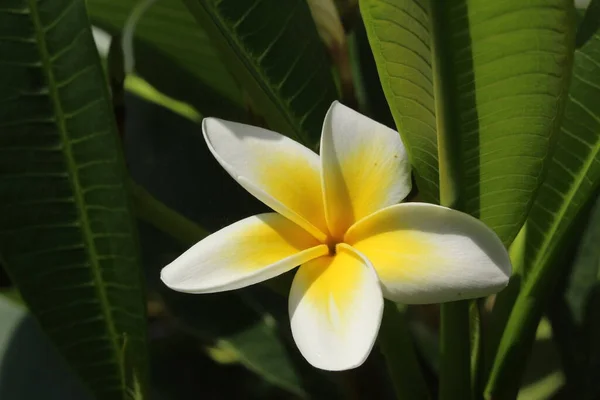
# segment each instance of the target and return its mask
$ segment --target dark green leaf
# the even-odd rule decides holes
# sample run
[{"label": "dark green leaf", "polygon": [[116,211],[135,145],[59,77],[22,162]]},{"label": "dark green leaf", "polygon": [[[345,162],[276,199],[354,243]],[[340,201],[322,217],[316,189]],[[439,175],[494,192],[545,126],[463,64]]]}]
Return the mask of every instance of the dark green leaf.
[{"label": "dark green leaf", "polygon": [[[18,305],[7,299],[0,296],[0,362],[0,397],[4,400],[35,399],[60,400],[69,399],[87,400],[92,398],[83,385],[68,367],[54,347],[24,307]],[[35,384],[32,384],[32,377],[35,377]]]},{"label": "dark green leaf", "polygon": [[[269,312],[263,308],[254,288],[227,293],[208,295],[194,295],[177,293],[158,283],[163,298],[172,315],[189,331],[203,339],[214,342],[214,349],[229,358],[231,362],[238,362],[270,383],[302,397],[306,395],[298,374],[279,335],[277,322]],[[191,245],[205,237],[209,233],[151,196],[146,190],[139,186],[133,184],[131,188],[137,215],[144,221],[172,237],[185,246]],[[156,281],[159,274],[154,267],[160,268],[165,265],[156,263],[164,259],[164,241],[150,242],[151,237],[142,231],[142,237],[150,267],[151,281]],[[277,303],[285,304],[284,298],[275,295]]]},{"label": "dark green leaf", "polygon": [[[598,279],[600,276],[600,249],[597,244],[600,243],[600,200],[596,200],[596,204],[585,220],[587,224],[585,231],[583,231],[576,257],[573,262],[573,269],[566,290],[565,296],[570,310],[577,325],[583,325],[586,309],[586,305],[593,290],[598,284]],[[578,227],[582,228],[583,224]]]},{"label": "dark green leaf", "polygon": [[494,321],[498,328],[503,333],[487,390],[499,399],[510,397],[516,390],[525,357],[532,342],[535,329],[543,312],[544,304],[554,295],[559,278],[568,264],[557,262],[564,249],[563,245],[579,228],[575,222],[600,186],[600,97],[600,36],[597,32],[583,47],[575,52],[575,65],[561,132],[545,181],[539,192],[520,237],[523,241],[522,257],[513,257],[513,264],[518,275],[514,281],[525,280],[515,302],[515,289],[500,293],[494,312]]},{"label": "dark green leaf", "polygon": [[[241,92],[206,35],[180,0],[163,0],[153,3],[140,17],[134,26],[133,57],[135,61],[135,72],[163,93],[176,99],[191,104],[204,115],[236,120],[242,120],[244,116]],[[93,24],[116,36],[114,40],[120,40],[128,18],[136,7],[143,3],[135,0],[88,0],[88,6]]]},{"label": "dark green leaf", "polygon": [[[226,293],[202,296],[196,296],[171,292],[164,292],[164,298],[173,315],[195,334],[205,339],[214,341],[221,351],[229,352],[235,361],[240,363],[269,382],[301,397],[306,396],[300,377],[279,335],[277,323],[273,316],[263,309],[255,296],[254,287],[232,293]],[[277,298],[281,302],[285,303],[285,298]]]},{"label": "dark green leaf", "polygon": [[600,26],[600,0],[591,0],[586,10],[582,20],[579,25],[577,30],[576,39],[576,47],[579,48],[585,44],[593,35],[597,31]]},{"label": "dark green leaf", "polygon": [[129,398],[136,385],[146,383],[146,355],[145,312],[138,259],[136,232],[133,226],[125,186],[125,171],[105,81],[88,22],[84,0],[12,0],[1,2],[0,14],[0,251],[9,273],[29,307],[51,339],[97,397],[110,399]]},{"label": "dark green leaf", "polygon": [[336,96],[336,90],[328,59],[305,0],[294,0],[283,2],[279,0],[185,0],[185,3],[220,51],[225,62],[250,96],[251,102],[264,117],[271,128],[314,148],[320,136],[323,119],[327,110]]},{"label": "dark green leaf", "polygon": [[565,378],[557,349],[554,345],[553,339],[555,333],[546,319],[542,319],[537,329],[535,341],[532,346],[532,355],[526,363],[526,370],[521,387],[516,400],[523,400],[574,399],[579,398],[560,395],[565,389]]},{"label": "dark green leaf", "polygon": [[387,367],[397,398],[402,399],[428,399],[430,395],[419,364],[415,350],[415,345],[411,337],[406,314],[406,306],[398,305],[390,301],[385,301],[384,312],[381,329],[378,339],[380,348],[385,359]]},{"label": "dark green leaf", "polygon": [[[566,289],[565,297],[566,302],[564,314],[568,312],[572,317],[572,321],[565,321],[564,318],[555,323],[566,332],[562,338],[567,347],[563,358],[574,361],[564,365],[570,367],[575,364],[571,371],[565,368],[568,386],[576,388],[583,398],[591,399],[600,397],[600,383],[597,378],[600,371],[600,347],[598,343],[600,332],[600,251],[598,245],[600,241],[600,198],[597,198],[591,212],[586,215],[587,228],[583,234],[573,266],[573,270]],[[576,335],[564,328],[569,327],[569,322],[576,327]],[[579,224],[580,228],[586,224]]]}]

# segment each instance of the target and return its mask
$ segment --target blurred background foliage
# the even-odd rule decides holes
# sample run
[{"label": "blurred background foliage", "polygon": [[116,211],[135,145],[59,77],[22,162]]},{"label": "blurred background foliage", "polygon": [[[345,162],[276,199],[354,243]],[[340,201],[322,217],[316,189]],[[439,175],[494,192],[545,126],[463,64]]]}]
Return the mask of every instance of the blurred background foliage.
[{"label": "blurred background foliage", "polygon": [[[118,346],[111,349],[116,360],[104,355],[93,355],[91,371],[81,373],[85,360],[66,354],[70,367],[55,346],[58,336],[46,335],[55,317],[36,323],[26,309],[54,297],[31,292],[49,285],[42,274],[44,265],[37,266],[32,289],[18,291],[6,272],[0,272],[0,399],[133,398],[168,399],[203,398],[285,399],[310,398],[392,398],[393,392],[380,352],[374,351],[365,365],[354,371],[333,374],[313,369],[301,358],[291,338],[285,297],[290,278],[288,273],[271,285],[261,285],[233,292],[194,297],[169,291],[158,280],[160,268],[205,235],[249,215],[265,211],[266,207],[237,185],[216,162],[204,144],[198,125],[204,115],[271,127],[315,148],[324,111],[337,98],[395,129],[399,110],[389,105],[378,74],[377,53],[373,56],[357,0],[318,1],[293,0],[286,7],[276,6],[277,0],[256,2],[229,0],[86,0],[89,21],[78,19],[83,30],[93,24],[95,40],[112,95],[109,106],[116,117],[116,125],[101,128],[118,138],[130,178],[119,178],[119,190],[130,193],[137,228],[148,326],[123,317],[124,335],[104,334]],[[569,214],[576,222],[543,230],[547,237],[535,238],[556,248],[550,268],[536,257],[539,267],[557,270],[548,303],[542,304],[544,317],[537,327],[534,343],[517,398],[522,399],[600,399],[600,226],[600,205],[597,187],[589,186],[592,194],[580,200],[581,206]],[[438,306],[413,306],[406,311],[419,360],[432,396],[436,396],[440,363]],[[600,62],[600,37],[593,16],[598,17],[599,2],[593,0],[578,32],[574,71],[597,73]],[[113,378],[124,384],[114,392],[90,385],[90,376],[111,373],[142,361],[131,359],[132,332],[148,343],[149,371],[138,376]],[[3,38],[18,22],[15,11],[26,2],[12,0],[0,5],[5,24],[0,23],[0,61],[18,63],[1,54],[12,49]],[[9,236],[17,227],[6,228],[8,189],[3,186],[3,244],[0,250],[2,265],[18,264],[31,249],[8,250]],[[549,196],[537,198],[527,223],[536,218],[549,222],[565,209],[560,201],[545,202]],[[600,113],[596,103],[585,141],[593,163],[598,163]],[[67,2],[55,1],[56,9],[42,10],[38,23],[50,32],[53,18],[71,17]],[[519,286],[498,300],[507,310],[500,320],[504,329]],[[587,122],[566,102],[567,116],[575,124]],[[584,100],[571,95],[571,102],[597,102],[599,94],[591,89]],[[99,80],[87,90],[101,98],[106,95]],[[112,307],[122,301],[108,297],[103,313],[109,319]],[[576,179],[583,180],[588,166],[575,163]],[[269,34],[253,37],[253,27],[263,23]],[[142,297],[130,292],[124,302],[134,307]],[[511,249],[511,256],[520,252],[523,229]],[[9,68],[1,73],[0,84],[9,86]],[[58,349],[64,352],[71,339],[59,337]],[[428,184],[423,183],[422,192],[412,194],[427,199]],[[13,271],[10,276],[21,285],[22,275]],[[25,51],[17,62],[32,62]],[[34,136],[26,145],[46,143]],[[108,207],[115,197],[97,200]],[[105,157],[100,155],[86,149],[85,157]],[[76,0],[73,7],[83,12],[83,2]],[[5,157],[1,172],[11,172]],[[0,91],[6,114],[8,97]],[[507,245],[518,229],[506,233]],[[140,360],[146,357],[143,350],[135,351]],[[113,243],[108,248],[115,253],[120,246]],[[560,166],[570,161],[556,157]],[[523,221],[510,221],[517,229]],[[79,38],[77,31],[63,33]],[[598,78],[589,85],[600,85]]]}]

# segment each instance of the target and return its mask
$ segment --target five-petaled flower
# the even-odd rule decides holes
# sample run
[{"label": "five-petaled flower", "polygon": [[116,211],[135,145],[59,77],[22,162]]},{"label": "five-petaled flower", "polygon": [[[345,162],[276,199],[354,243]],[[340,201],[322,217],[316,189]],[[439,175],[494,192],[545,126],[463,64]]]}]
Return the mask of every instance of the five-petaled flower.
[{"label": "five-petaled flower", "polygon": [[384,297],[400,303],[437,303],[484,296],[501,290],[508,282],[512,267],[506,250],[497,235],[480,221],[464,213],[436,205],[423,203],[399,203],[411,190],[410,166],[405,148],[398,133],[334,101],[325,118],[320,145],[320,155],[284,136],[261,128],[210,118],[203,120],[203,133],[209,148],[220,164],[249,192],[275,211],[243,219],[203,239],[162,270],[161,278],[168,287],[178,291],[192,293],[212,293],[245,287],[282,274],[300,265],[293,281],[289,298],[289,313],[294,340],[302,354],[313,366],[328,370],[343,370],[360,366],[372,350],[381,322]]}]

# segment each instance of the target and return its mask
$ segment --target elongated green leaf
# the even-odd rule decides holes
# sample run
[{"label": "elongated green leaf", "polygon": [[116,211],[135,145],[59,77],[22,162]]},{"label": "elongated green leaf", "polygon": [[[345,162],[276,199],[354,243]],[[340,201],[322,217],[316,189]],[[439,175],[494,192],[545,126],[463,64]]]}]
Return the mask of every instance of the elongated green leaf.
[{"label": "elongated green leaf", "polygon": [[[240,120],[243,115],[241,92],[206,35],[180,0],[162,0],[151,3],[131,28],[134,29],[133,54],[136,72],[160,91],[176,99],[192,104],[202,113],[206,115],[230,119]],[[88,6],[92,23],[97,26],[116,36],[115,40],[120,40],[127,22],[132,13],[142,2],[135,0],[88,0]]]},{"label": "elongated green leaf", "polygon": [[136,242],[136,232],[133,226],[124,184],[124,169],[105,81],[91,33],[83,0],[11,0],[0,3],[0,253],[7,269],[29,307],[51,339],[92,390],[97,398],[115,399],[128,397],[137,382],[144,384],[146,380],[145,315]]},{"label": "elongated green leaf", "polygon": [[589,3],[581,22],[578,27],[577,31],[576,40],[576,46],[579,48],[585,44],[597,30],[600,25],[600,0],[591,0]]},{"label": "elongated green leaf", "polygon": [[[69,398],[84,400],[92,399],[91,395],[68,367],[60,355],[23,306],[16,303],[5,297],[3,292],[0,296],[0,361],[0,398],[9,400],[14,399],[34,399],[63,400]],[[31,384],[32,376],[35,376],[35,384]]]},{"label": "elongated green leaf", "polygon": [[[532,342],[535,329],[543,311],[543,306],[553,293],[564,264],[555,262],[562,251],[561,245],[568,239],[571,229],[579,229],[573,223],[589,201],[591,196],[600,185],[600,36],[597,32],[584,46],[575,52],[575,65],[561,132],[546,178],[528,218],[523,232],[524,250],[522,257],[513,259],[515,268],[526,279],[515,303],[513,291],[500,294],[494,314],[498,326],[505,327],[487,388],[488,393],[499,399],[508,398],[515,392],[522,370],[523,360]],[[502,319],[507,310],[512,310],[506,324]]]},{"label": "elongated green leaf", "polygon": [[540,322],[537,328],[535,341],[532,345],[532,356],[526,364],[526,370],[522,385],[516,398],[518,400],[576,399],[580,397],[573,397],[569,394],[560,396],[559,392],[565,390],[565,377],[562,370],[564,367],[561,362],[557,349],[553,343],[555,333],[552,328],[547,319],[543,318]]},{"label": "elongated green leaf", "polygon": [[585,342],[586,359],[587,363],[586,366],[587,373],[584,392],[588,398],[596,398],[600,397],[600,383],[597,378],[600,371],[600,344],[597,339],[600,335],[600,250],[597,245],[600,235],[600,196],[596,202],[594,213],[593,212],[589,228],[581,249],[580,265],[575,267],[577,272],[581,271],[581,275],[591,275],[581,270],[591,270],[596,272],[593,287],[587,292],[585,309],[586,313],[583,325],[583,330]]},{"label": "elongated green leaf", "polygon": [[[172,315],[189,330],[201,337],[215,342],[215,349],[227,355],[231,362],[238,362],[267,381],[301,397],[307,397],[300,378],[279,335],[277,322],[269,312],[263,308],[254,288],[208,296],[195,296],[177,293],[161,285],[159,287],[163,298]],[[154,198],[140,186],[132,184],[131,186],[136,212],[139,218],[171,236],[184,245],[191,245],[207,236],[208,232]],[[148,257],[154,260],[162,258],[156,252],[160,245],[146,243],[152,254]],[[273,294],[277,302],[285,305],[285,299]],[[152,277],[158,277],[159,273],[152,271]]]},{"label": "elongated green leaf", "polygon": [[[260,376],[268,382],[305,399],[306,395],[299,375],[279,335],[277,321],[261,307],[254,295],[254,288],[234,293],[226,293],[210,296],[193,296],[171,292],[164,292],[164,298],[173,315],[196,334],[208,340],[214,340],[219,349],[230,353],[234,360]],[[277,298],[281,302],[285,303],[285,299]]]},{"label": "elongated green leaf", "polygon": [[349,40],[352,60],[352,64],[355,69],[355,79],[356,93],[361,111],[372,118],[392,128],[395,128],[394,121],[380,83],[373,54],[369,45],[367,35],[364,24],[361,19],[354,28]]},{"label": "elongated green leaf", "polygon": [[395,392],[398,399],[426,399],[430,398],[427,386],[421,371],[410,332],[406,315],[406,306],[398,305],[390,301],[386,301],[380,334],[378,339],[381,350],[385,358],[386,363]]},{"label": "elongated green leaf", "polygon": [[263,115],[271,128],[313,147],[318,142],[324,116],[331,103],[336,97],[336,90],[327,57],[305,0],[292,0],[283,2],[279,0],[185,0],[185,3],[220,51],[227,65],[251,97],[252,101]]},{"label": "elongated green leaf", "polygon": [[[225,97],[236,102],[240,99],[240,94],[231,76],[219,58],[218,52],[213,48],[205,32],[195,21],[193,17],[182,2],[177,0],[160,0],[152,3],[144,12],[136,23],[134,36],[141,43],[151,46],[174,63],[204,82],[213,82],[215,88]],[[92,23],[112,34],[121,34],[134,8],[143,1],[137,0],[88,0],[88,7]],[[143,67],[142,59],[137,61],[136,68]],[[134,50],[138,46],[134,42]],[[140,56],[139,52],[133,56]]]},{"label": "elongated green leaf", "polygon": [[415,171],[419,190],[425,201],[439,203],[439,182],[435,110],[431,64],[433,55],[430,48],[431,36],[431,27],[428,11],[424,8],[427,2],[418,2],[395,0],[384,1],[374,0],[360,0],[361,12],[384,92],[398,129],[408,148]]},{"label": "elongated green leaf", "polygon": [[[576,256],[573,262],[572,272],[566,286],[565,298],[560,300],[563,307],[554,307],[548,311],[552,317],[554,311],[555,316],[552,320],[564,367],[568,387],[572,393],[582,398],[598,398],[600,394],[600,383],[597,378],[600,370],[600,347],[598,343],[600,332],[600,252],[598,245],[600,241],[600,197],[598,197],[589,214],[586,209],[580,213],[585,220],[580,226],[588,225],[582,233]],[[553,303],[557,302],[553,296]]]},{"label": "elongated green leaf", "polygon": [[600,276],[600,250],[598,246],[600,242],[600,196],[596,201],[590,213],[586,216],[587,227],[582,233],[576,257],[573,262],[573,270],[568,282],[565,292],[566,301],[573,316],[574,321],[578,326],[583,324],[586,311],[586,305],[597,285],[599,285],[598,279]]},{"label": "elongated green leaf", "polygon": [[[459,208],[478,217],[498,233],[505,244],[510,244],[526,217],[535,193],[542,181],[545,166],[559,122],[566,94],[573,49],[572,0],[500,1],[476,0],[360,0],[361,10],[384,90],[397,126],[407,144],[417,175],[417,183],[424,200],[439,202],[440,171],[446,172],[437,154],[450,153],[460,168],[450,177],[457,189]],[[443,101],[445,112],[436,116],[439,101]],[[442,84],[446,99],[435,98]],[[447,138],[443,149],[438,147],[441,134]],[[431,65],[442,65],[440,73],[434,73]],[[433,31],[440,40],[434,44]]]}]

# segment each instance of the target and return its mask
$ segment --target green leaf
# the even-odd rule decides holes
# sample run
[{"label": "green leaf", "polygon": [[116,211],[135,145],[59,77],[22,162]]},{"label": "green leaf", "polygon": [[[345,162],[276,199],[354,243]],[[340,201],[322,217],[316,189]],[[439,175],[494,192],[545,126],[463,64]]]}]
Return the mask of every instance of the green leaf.
[{"label": "green leaf", "polygon": [[598,398],[600,394],[600,384],[597,378],[600,367],[600,346],[598,342],[600,335],[600,250],[598,246],[600,242],[600,197],[598,197],[590,213],[583,213],[587,222],[587,227],[584,231],[573,263],[572,272],[566,288],[563,314],[568,313],[571,317],[571,324],[576,326],[568,331],[569,326],[563,319],[556,321],[556,331],[563,330],[562,338],[565,343],[566,351],[561,351],[562,359],[567,359],[570,363],[562,363],[566,366],[575,366],[570,371],[565,368],[568,386],[577,388],[579,394],[584,398]]},{"label": "green leaf", "polygon": [[[384,90],[398,129],[407,145],[417,176],[417,184],[424,200],[439,203],[440,179],[455,181],[458,208],[479,218],[497,232],[505,244],[509,244],[520,229],[542,180],[547,162],[559,124],[567,89],[573,49],[572,0],[503,1],[473,0],[360,0],[361,10]],[[447,173],[439,154],[449,154],[459,168],[448,177],[440,177],[440,172]],[[445,93],[443,100],[437,96],[440,89]],[[438,74],[432,69],[441,66]],[[440,138],[446,138],[445,144],[440,143]]]},{"label": "green leaf", "polygon": [[[518,297],[514,302],[514,290],[500,293],[494,312],[495,324],[504,329],[487,388],[488,393],[499,399],[508,398],[515,392],[522,369],[523,361],[533,340],[535,328],[542,314],[544,304],[554,293],[556,285],[565,265],[555,261],[560,257],[564,244],[578,227],[575,221],[591,200],[593,195],[600,186],[600,67],[600,36],[597,32],[583,47],[575,52],[575,64],[560,136],[550,164],[546,179],[540,190],[522,233],[524,244],[522,257],[513,259],[513,264],[519,276],[516,280],[525,279]],[[503,315],[509,314],[506,310],[512,310],[506,323]]]},{"label": "green leaf", "polygon": [[[574,322],[573,317],[562,293],[554,295],[546,308],[546,314],[551,323],[553,335],[552,339],[557,349],[560,356],[560,363],[565,379],[564,391],[567,391],[571,398],[589,398],[581,395],[585,392],[585,382],[587,371],[585,364],[585,357],[582,336],[579,328]],[[533,348],[531,358],[535,357]]]},{"label": "green leaf", "polygon": [[349,37],[349,43],[352,65],[355,70],[354,77],[357,97],[361,112],[393,129],[396,128],[377,73],[377,67],[370,47],[368,42],[367,35],[363,21],[359,20]]},{"label": "green leaf", "polygon": [[[44,334],[24,307],[0,296],[0,362],[0,398],[9,400],[13,399],[42,399],[53,400],[76,399],[87,400],[92,398],[83,385],[68,367],[56,349]],[[35,377],[35,384],[32,384],[32,377]]]},{"label": "green leaf", "polygon": [[406,307],[389,301],[385,301],[384,312],[380,333],[378,338],[380,347],[385,360],[396,395],[397,399],[428,399],[430,396],[426,383],[421,371],[414,345],[410,332],[406,315]]},{"label": "green leaf", "polygon": [[[255,294],[257,289],[252,288],[207,296],[196,296],[174,292],[161,285],[159,289],[166,304],[174,317],[182,323],[185,328],[203,339],[213,341],[214,345],[209,352],[217,361],[230,362],[238,362],[270,383],[301,397],[307,397],[300,378],[279,335],[277,322],[265,308]],[[130,187],[137,216],[186,246],[193,244],[207,236],[208,232],[151,196],[145,189],[132,183]],[[276,296],[277,303],[286,303],[283,298]],[[149,248],[156,250],[157,245],[148,243]],[[158,272],[151,271],[152,276],[158,276]],[[158,259],[158,255],[152,255],[152,259]]]},{"label": "green leaf", "polygon": [[134,206],[136,216],[141,220],[147,222],[163,232],[168,234],[175,239],[186,246],[190,246],[201,240],[210,234],[209,232],[168,207],[148,193],[143,187],[130,181],[129,188]]},{"label": "green leaf", "polygon": [[573,262],[573,270],[568,282],[565,294],[566,301],[573,316],[574,322],[578,325],[584,324],[587,303],[592,295],[592,293],[599,284],[600,272],[600,250],[598,246],[600,242],[600,198],[595,200],[595,204],[590,213],[586,216],[587,226],[583,232],[576,256]]},{"label": "green leaf", "polygon": [[264,116],[270,128],[287,135],[314,148],[318,141],[325,113],[337,95],[328,59],[305,0],[294,0],[283,2],[279,0],[246,1],[240,0],[185,0],[185,3],[220,51],[225,61],[251,98],[258,111]]},{"label": "green leaf", "polygon": [[125,188],[125,170],[104,76],[90,30],[84,0],[55,0],[40,2],[32,0],[3,1],[0,10],[0,220],[0,251],[7,270],[30,309],[48,335],[98,398],[126,398],[137,380],[146,384],[146,335],[144,298],[141,286],[136,237]]},{"label": "green leaf", "polygon": [[[135,71],[159,91],[178,100],[191,104],[204,115],[239,120],[244,118],[241,91],[204,32],[180,0],[161,0],[153,3],[140,17],[134,27],[133,56],[135,60]],[[128,19],[140,1],[136,0],[88,0],[88,7],[92,23],[115,36],[115,40],[119,40]]]},{"label": "green leaf", "polygon": [[555,331],[554,333],[547,319],[543,318],[540,322],[536,332],[536,339],[532,346],[532,355],[530,359],[526,364],[526,372],[524,377],[522,386],[518,392],[517,400],[534,400],[563,399],[580,398],[569,396],[560,396],[559,392],[564,390],[565,378],[562,368],[561,361],[556,347],[553,342]]},{"label": "green leaf", "polygon": [[[255,287],[230,293],[224,293],[208,296],[194,296],[167,291],[163,291],[163,298],[172,315],[180,321],[186,329],[204,339],[214,341],[216,346],[222,351],[227,351],[233,359],[263,378],[268,382],[303,398],[307,396],[296,368],[280,337],[277,321],[261,305],[255,295]],[[285,303],[284,299],[278,297],[278,301]]]},{"label": "green leaf", "polygon": [[600,0],[591,0],[579,25],[577,30],[576,39],[576,47],[579,48],[585,44],[593,35],[597,31],[600,26]]},{"label": "green leaf", "polygon": [[[136,68],[144,67],[144,48],[153,49],[156,53],[161,55],[180,68],[203,82],[214,82],[214,88],[223,96],[233,101],[240,101],[240,93],[233,79],[220,59],[218,53],[211,44],[205,32],[195,21],[193,17],[182,2],[177,0],[160,0],[153,3],[141,16],[135,26],[134,45],[136,64]],[[126,23],[133,10],[142,2],[138,0],[88,0],[88,7],[92,23],[112,34],[122,35]],[[138,44],[142,49],[138,53]]]}]

